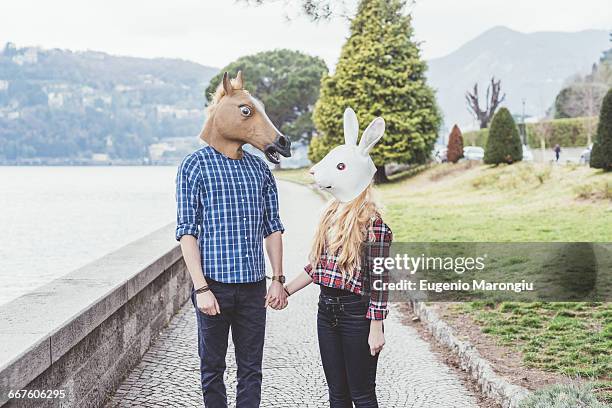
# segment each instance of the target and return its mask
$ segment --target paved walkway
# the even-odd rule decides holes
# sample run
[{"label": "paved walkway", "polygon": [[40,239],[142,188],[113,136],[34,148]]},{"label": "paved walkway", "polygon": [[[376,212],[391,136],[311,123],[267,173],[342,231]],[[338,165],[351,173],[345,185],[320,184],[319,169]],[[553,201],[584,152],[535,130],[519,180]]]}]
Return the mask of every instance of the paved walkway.
[{"label": "paved walkway", "polygon": [[[282,311],[269,310],[264,355],[264,379],[262,391],[262,408],[322,408],[327,406],[327,391],[319,356],[316,335],[316,303],[318,290],[312,285],[290,298],[289,307]],[[380,406],[386,408],[414,407],[441,408],[463,408],[476,407],[475,399],[463,386],[451,369],[439,362],[428,346],[412,328],[401,325],[397,311],[392,310],[386,324],[386,346],[380,357],[377,386]],[[192,305],[188,302],[159,337],[111,399],[106,407],[202,407],[199,380],[199,362],[197,354],[197,338],[195,316]],[[290,183],[280,182],[281,211],[287,231],[284,236],[285,248],[285,272],[288,278],[301,272],[322,200],[306,188]],[[226,378],[230,407],[234,400],[236,371],[231,343],[228,355]]]}]

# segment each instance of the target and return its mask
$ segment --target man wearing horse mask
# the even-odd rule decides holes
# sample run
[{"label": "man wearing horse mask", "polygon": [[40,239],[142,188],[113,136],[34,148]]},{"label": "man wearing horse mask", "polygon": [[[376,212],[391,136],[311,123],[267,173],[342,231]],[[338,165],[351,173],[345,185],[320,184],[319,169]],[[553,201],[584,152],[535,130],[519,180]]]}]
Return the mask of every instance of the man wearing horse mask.
[{"label": "man wearing horse mask", "polygon": [[[282,233],[284,229],[278,213],[278,195],[274,177],[265,162],[258,157],[243,150],[243,144],[250,144],[263,152],[270,162],[279,163],[279,154],[290,157],[290,142],[272,123],[266,114],[262,104],[243,89],[243,80],[241,72],[231,81],[226,72],[207,110],[207,119],[200,136],[208,145],[185,157],[179,168],[176,183],[177,213],[176,239],[180,241],[182,252],[193,283],[192,301],[196,309],[198,329],[198,348],[201,364],[201,382],[205,407],[217,408],[227,407],[227,396],[223,379],[230,326],[234,345],[237,368],[237,396],[236,404],[238,408],[258,407],[261,399],[262,360],[267,304],[279,310],[287,305],[282,267]],[[264,239],[274,278],[267,293],[265,280]]]}]

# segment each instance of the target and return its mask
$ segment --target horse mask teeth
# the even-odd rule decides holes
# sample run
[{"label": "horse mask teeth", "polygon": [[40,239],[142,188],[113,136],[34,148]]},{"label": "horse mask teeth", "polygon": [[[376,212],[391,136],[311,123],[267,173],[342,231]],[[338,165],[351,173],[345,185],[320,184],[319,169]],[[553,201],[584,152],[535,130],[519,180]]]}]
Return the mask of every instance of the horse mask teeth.
[{"label": "horse mask teeth", "polygon": [[354,111],[349,106],[344,113],[344,130],[345,144],[335,147],[319,162],[312,167],[311,171],[317,184],[320,188],[330,192],[339,202],[350,202],[362,193],[371,182],[376,170],[374,163],[369,154],[371,150],[382,137],[385,130],[385,123],[383,118],[379,117],[375,118],[364,131],[358,145],[357,142],[359,129],[357,117]]}]

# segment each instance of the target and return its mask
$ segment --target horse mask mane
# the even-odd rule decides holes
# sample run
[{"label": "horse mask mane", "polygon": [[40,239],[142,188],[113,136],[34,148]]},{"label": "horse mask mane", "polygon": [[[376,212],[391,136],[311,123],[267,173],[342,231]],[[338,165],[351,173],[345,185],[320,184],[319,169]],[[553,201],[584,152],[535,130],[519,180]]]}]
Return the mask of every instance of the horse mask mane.
[{"label": "horse mask mane", "polygon": [[199,137],[218,151],[231,158],[237,159],[242,157],[242,146],[247,143],[262,151],[270,162],[276,164],[280,162],[280,155],[287,157],[291,156],[289,139],[276,128],[267,115],[263,104],[244,89],[244,82],[242,72],[238,71],[236,78],[230,79],[228,73],[224,73],[223,78],[217,89],[207,110],[207,119]]}]

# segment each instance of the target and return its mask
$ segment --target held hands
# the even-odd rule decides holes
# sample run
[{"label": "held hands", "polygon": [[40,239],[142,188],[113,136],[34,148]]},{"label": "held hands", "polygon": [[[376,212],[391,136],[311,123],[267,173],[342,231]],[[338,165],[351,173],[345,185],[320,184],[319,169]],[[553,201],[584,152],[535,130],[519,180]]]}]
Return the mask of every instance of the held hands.
[{"label": "held hands", "polygon": [[213,315],[220,314],[220,308],[216,298],[210,290],[205,292],[196,294],[196,303],[199,310],[203,313],[207,315]]},{"label": "held hands", "polygon": [[265,298],[265,307],[269,306],[276,310],[281,310],[285,308],[288,304],[287,295],[282,284],[279,281],[273,280],[268,290],[267,294]]}]

